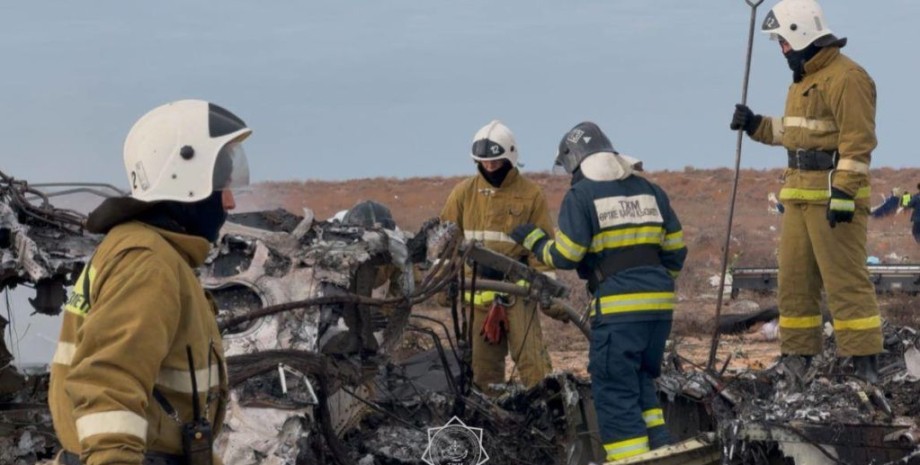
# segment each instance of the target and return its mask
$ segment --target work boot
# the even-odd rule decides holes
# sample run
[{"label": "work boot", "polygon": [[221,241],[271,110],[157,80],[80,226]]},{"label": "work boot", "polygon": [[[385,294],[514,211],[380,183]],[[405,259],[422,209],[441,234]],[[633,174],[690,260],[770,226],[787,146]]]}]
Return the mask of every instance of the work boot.
[{"label": "work boot", "polygon": [[869,383],[874,385],[878,383],[878,357],[876,353],[871,355],[853,356],[852,359],[854,370],[856,375],[864,379]]}]

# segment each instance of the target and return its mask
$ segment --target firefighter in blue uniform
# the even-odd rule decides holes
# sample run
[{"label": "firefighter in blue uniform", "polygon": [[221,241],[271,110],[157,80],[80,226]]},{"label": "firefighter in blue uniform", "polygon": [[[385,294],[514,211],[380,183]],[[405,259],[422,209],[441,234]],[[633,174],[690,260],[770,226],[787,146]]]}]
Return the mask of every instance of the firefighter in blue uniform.
[{"label": "firefighter in blue uniform", "polygon": [[682,268],[687,254],[680,223],[664,191],[657,185],[635,174],[635,164],[617,153],[608,139],[596,124],[584,121],[572,129],[561,139],[555,165],[572,175],[572,184],[562,203],[555,240],[535,225],[523,225],[513,230],[512,237],[546,264],[561,269],[576,269],[580,277],[586,280],[593,300],[589,364],[596,411],[608,460],[627,458],[671,443],[653,381],[659,376],[666,341],[669,336],[675,302],[675,279]]}]

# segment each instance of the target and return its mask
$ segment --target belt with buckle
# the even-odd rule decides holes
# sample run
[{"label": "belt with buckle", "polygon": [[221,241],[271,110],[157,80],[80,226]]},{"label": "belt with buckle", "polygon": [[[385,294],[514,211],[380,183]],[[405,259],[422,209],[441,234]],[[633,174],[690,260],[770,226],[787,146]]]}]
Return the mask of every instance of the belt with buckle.
[{"label": "belt with buckle", "polygon": [[835,168],[838,158],[838,152],[835,150],[831,151],[817,150],[796,149],[788,151],[788,167],[801,170],[829,170]]},{"label": "belt with buckle", "polygon": [[[185,465],[186,461],[183,456],[154,452],[148,452],[144,454],[143,465]],[[65,450],[60,453],[57,462],[61,465],[81,465],[82,463],[78,455]]]}]

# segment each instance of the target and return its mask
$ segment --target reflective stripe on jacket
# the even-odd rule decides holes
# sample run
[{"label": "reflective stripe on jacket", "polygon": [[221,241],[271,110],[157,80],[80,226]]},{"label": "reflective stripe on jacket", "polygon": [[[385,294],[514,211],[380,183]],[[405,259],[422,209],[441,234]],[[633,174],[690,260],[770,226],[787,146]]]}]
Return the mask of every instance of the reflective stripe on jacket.
[{"label": "reflective stripe on jacket", "polygon": [[[552,231],[553,227],[546,200],[541,188],[533,182],[523,177],[516,168],[512,168],[499,188],[494,188],[479,174],[464,180],[451,191],[439,218],[458,224],[466,239],[480,240],[486,248],[515,259],[521,259],[530,253],[515,242],[509,235],[519,225],[531,223],[546,231]],[[548,271],[552,269],[544,265],[530,255],[528,261],[530,265],[541,271]]]},{"label": "reflective stripe on jacket", "polygon": [[574,184],[563,199],[556,239],[539,242],[535,253],[546,263],[556,268],[565,269],[576,268],[583,280],[591,277],[596,267],[607,257],[638,247],[657,249],[660,265],[627,268],[605,278],[595,292],[595,310],[592,315],[619,321],[645,321],[671,318],[675,302],[674,280],[682,269],[687,252],[680,223],[670,204],[666,194],[659,186],[637,175],[632,175],[621,180],[611,181],[596,181],[584,179]]},{"label": "reflective stripe on jacket", "polygon": [[177,412],[181,422],[191,421],[192,380],[185,348],[191,346],[199,401],[207,410],[216,437],[221,428],[228,391],[219,374],[225,371],[221,338],[215,319],[216,308],[199,283],[193,269],[202,264],[211,246],[205,239],[158,229],[138,222],[130,222],[115,227],[107,234],[78,280],[65,309],[60,337],[52,363],[49,401],[56,434],[64,449],[80,455],[83,463],[92,465],[106,463],[141,464],[145,450],[182,455],[181,424],[170,417],[151,395],[155,387]]},{"label": "reflective stripe on jacket", "polygon": [[[876,87],[874,81],[862,67],[840,52],[839,47],[826,47],[805,64],[805,75],[801,81],[791,85],[788,92],[784,116],[780,118],[765,117],[751,138],[763,143],[784,146],[787,150],[809,149],[839,152],[839,160],[831,181],[833,186],[855,197],[860,205],[869,206],[869,168],[872,152],[877,145],[875,129],[876,101]],[[830,170],[809,171],[787,168],[784,175],[784,186],[780,193],[780,199],[826,204],[830,194],[829,178]]]}]

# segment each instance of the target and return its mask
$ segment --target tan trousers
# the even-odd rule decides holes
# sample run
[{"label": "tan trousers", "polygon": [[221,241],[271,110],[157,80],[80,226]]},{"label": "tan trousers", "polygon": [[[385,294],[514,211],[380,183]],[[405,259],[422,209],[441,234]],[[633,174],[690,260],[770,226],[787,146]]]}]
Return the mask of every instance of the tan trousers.
[{"label": "tan trousers", "polygon": [[499,344],[489,344],[480,334],[488,311],[487,307],[474,307],[472,324],[473,332],[472,356],[473,384],[488,395],[495,392],[489,388],[489,384],[500,384],[505,382],[505,358],[510,348],[511,355],[524,386],[529,388],[537,384],[551,372],[551,363],[543,339],[539,313],[535,301],[525,305],[524,299],[517,298],[514,304],[507,308],[508,324],[510,326]]},{"label": "tan trousers", "polygon": [[820,306],[822,285],[825,290],[836,336],[838,355],[845,356],[877,354],[882,351],[881,321],[874,286],[870,280],[866,262],[868,206],[857,204],[853,223],[839,223],[832,229],[826,218],[826,205],[787,201],[783,217],[780,246],[778,286],[782,354],[815,355],[822,351],[822,321]]}]

